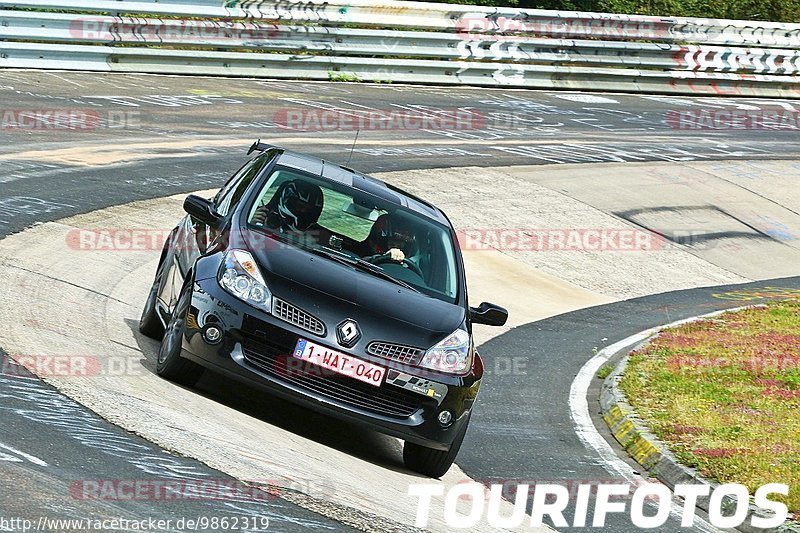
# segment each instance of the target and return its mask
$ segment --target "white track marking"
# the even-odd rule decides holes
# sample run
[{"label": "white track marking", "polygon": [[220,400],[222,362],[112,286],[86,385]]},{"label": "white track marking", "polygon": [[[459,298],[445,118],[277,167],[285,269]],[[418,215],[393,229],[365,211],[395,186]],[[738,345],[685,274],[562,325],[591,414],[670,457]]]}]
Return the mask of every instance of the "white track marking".
[{"label": "white track marking", "polygon": [[36,465],[45,467],[49,466],[46,462],[36,457],[16,449],[10,446],[0,443],[0,448],[4,449],[18,456],[23,458]]},{"label": "white track marking", "polygon": [[[602,466],[611,473],[620,476],[633,485],[638,485],[643,477],[633,474],[630,466],[618,457],[610,445],[599,432],[591,418],[588,403],[588,390],[592,380],[602,365],[613,355],[623,348],[640,342],[662,329],[676,326],[701,319],[739,310],[743,307],[715,312],[674,322],[663,326],[654,327],[626,338],[606,347],[586,362],[573,381],[569,396],[570,415],[573,421],[575,432],[586,448],[593,451],[600,457]],[[719,532],[720,530],[696,516],[694,527],[696,531],[711,532]],[[673,502],[677,504],[672,506],[671,514],[680,519],[681,500],[676,497]]]},{"label": "white track marking", "polygon": [[78,83],[65,78],[57,75],[52,72],[48,72],[47,74],[48,74],[66,83],[67,83],[83,88],[84,86]]},{"label": "white track marking", "polygon": [[631,482],[639,477],[631,475],[631,467],[620,459],[595,426],[590,416],[587,397],[590,384],[600,367],[616,352],[625,347],[642,341],[658,330],[658,328],[653,328],[634,335],[608,346],[600,351],[583,366],[572,383],[569,396],[570,415],[574,423],[574,429],[577,435],[587,448],[594,451],[599,455],[606,470]]},{"label": "white track marking", "polygon": [[609,103],[618,104],[619,101],[607,97],[584,93],[548,93],[548,96],[570,101],[582,103]]},{"label": "white track marking", "polygon": [[0,380],[4,378],[10,378],[15,380],[19,379],[20,380],[24,380],[39,381],[39,378],[34,376],[25,376],[11,375],[0,373]]}]

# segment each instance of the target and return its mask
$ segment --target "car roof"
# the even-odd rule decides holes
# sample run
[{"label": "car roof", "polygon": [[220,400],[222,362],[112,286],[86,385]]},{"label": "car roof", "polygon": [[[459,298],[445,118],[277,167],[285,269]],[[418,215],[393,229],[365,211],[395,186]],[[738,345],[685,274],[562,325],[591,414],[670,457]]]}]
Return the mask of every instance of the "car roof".
[{"label": "car roof", "polygon": [[270,145],[268,149],[274,149],[280,151],[276,157],[276,163],[282,166],[298,170],[363,191],[410,210],[422,216],[448,226],[452,226],[442,211],[432,204],[396,187],[370,176],[320,158]]}]

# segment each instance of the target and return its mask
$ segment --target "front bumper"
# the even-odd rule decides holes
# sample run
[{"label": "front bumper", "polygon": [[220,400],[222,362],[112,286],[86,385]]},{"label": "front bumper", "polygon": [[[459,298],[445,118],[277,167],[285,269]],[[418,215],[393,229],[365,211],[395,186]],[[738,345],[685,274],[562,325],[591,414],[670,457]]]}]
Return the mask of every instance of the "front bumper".
[{"label": "front bumper", "polygon": [[[329,347],[387,368],[387,378],[379,388],[348,377],[315,371],[297,365],[292,353],[299,337],[317,341],[310,333],[240,301],[222,289],[214,278],[195,281],[182,355],[208,368],[280,397],[334,417],[359,424],[402,439],[435,449],[447,450],[462,427],[467,421],[480,387],[480,378],[472,374],[464,376],[451,376],[432,373],[419,368],[402,365],[364,353],[355,353],[338,346]],[[207,342],[202,332],[212,325],[222,330],[222,337],[214,343]],[[445,410],[453,413],[454,423],[445,429],[438,421],[439,413]]]}]

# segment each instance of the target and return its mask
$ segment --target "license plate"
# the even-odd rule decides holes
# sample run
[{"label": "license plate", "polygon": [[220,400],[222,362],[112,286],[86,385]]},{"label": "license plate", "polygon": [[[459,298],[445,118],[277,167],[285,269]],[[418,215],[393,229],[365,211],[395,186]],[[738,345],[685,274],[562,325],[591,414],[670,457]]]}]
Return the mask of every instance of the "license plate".
[{"label": "license plate", "polygon": [[385,368],[379,366],[344,353],[329,349],[304,339],[299,339],[293,354],[295,358],[300,359],[330,370],[336,373],[350,377],[377,387],[382,384],[385,374]]}]

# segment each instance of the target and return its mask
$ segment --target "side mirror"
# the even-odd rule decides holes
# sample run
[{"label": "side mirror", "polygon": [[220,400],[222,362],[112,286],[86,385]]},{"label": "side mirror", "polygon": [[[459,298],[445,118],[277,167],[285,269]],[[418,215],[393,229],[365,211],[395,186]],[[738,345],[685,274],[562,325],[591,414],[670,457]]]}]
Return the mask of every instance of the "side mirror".
[{"label": "side mirror", "polygon": [[478,308],[470,307],[470,317],[473,323],[482,324],[493,326],[501,326],[505,324],[508,318],[508,311],[504,308],[497,305],[486,302],[482,302]]},{"label": "side mirror", "polygon": [[183,207],[185,211],[192,217],[212,227],[218,227],[223,217],[215,210],[212,202],[196,195],[190,195],[185,199]]}]

